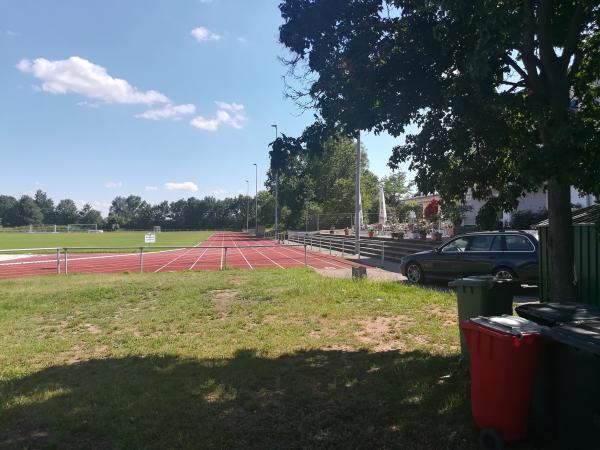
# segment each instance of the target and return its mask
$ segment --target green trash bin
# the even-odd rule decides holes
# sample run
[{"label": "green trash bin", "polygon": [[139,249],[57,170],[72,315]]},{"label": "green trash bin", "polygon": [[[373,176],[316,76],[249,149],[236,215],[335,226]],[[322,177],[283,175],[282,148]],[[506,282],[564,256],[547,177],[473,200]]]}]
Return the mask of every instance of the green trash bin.
[{"label": "green trash bin", "polygon": [[[513,296],[516,290],[521,284],[517,281],[498,278],[490,275],[472,276],[463,278],[459,278],[449,283],[449,286],[456,288],[457,296],[458,313],[459,323],[475,317],[483,316],[484,317],[508,315],[512,315],[513,311]],[[463,359],[468,359],[468,351],[465,338],[459,328],[461,349],[461,354]]]},{"label": "green trash bin", "polygon": [[559,441],[561,450],[596,450],[600,448],[600,321],[581,321],[563,325],[550,329],[546,334],[555,341],[556,399],[556,407]]}]

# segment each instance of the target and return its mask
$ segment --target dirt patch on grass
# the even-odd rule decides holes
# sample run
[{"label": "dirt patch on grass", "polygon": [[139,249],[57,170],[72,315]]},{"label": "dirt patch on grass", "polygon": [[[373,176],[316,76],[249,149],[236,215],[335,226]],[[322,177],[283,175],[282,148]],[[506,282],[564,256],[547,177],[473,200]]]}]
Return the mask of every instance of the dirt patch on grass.
[{"label": "dirt patch on grass", "polygon": [[406,343],[401,330],[410,322],[409,317],[401,316],[368,318],[364,319],[359,322],[361,329],[355,333],[356,338],[362,343],[373,347],[374,351],[379,351],[402,350],[406,348]]},{"label": "dirt patch on grass", "polygon": [[102,332],[102,331],[98,326],[91,324],[87,323],[89,324],[85,324],[84,326],[87,331],[88,332],[92,334],[101,334]]},{"label": "dirt patch on grass", "polygon": [[220,312],[225,312],[234,301],[236,298],[238,293],[236,290],[228,289],[223,290],[214,290],[209,292],[212,298],[211,299],[216,310]]}]

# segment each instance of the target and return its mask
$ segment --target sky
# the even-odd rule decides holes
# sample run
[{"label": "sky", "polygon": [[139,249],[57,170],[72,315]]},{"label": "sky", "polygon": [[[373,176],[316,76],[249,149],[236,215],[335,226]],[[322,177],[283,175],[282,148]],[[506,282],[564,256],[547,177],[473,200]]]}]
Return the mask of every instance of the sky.
[{"label": "sky", "polygon": [[[0,112],[1,194],[19,196],[43,189],[56,201],[68,197],[80,205],[87,202],[106,214],[114,196],[135,194],[152,203],[210,195],[220,198],[246,193],[246,179],[253,194],[255,182],[254,162],[258,164],[258,189],[263,188],[268,166],[268,145],[274,138],[274,123],[285,135],[298,136],[313,120],[313,111],[303,111],[285,96],[285,68],[279,58],[288,55],[278,40],[278,27],[283,23],[277,7],[280,0],[104,0],[100,2],[85,2],[78,0],[0,0],[0,96],[4,105]],[[380,177],[391,173],[386,165],[392,148],[403,140],[366,134],[362,137],[368,151],[371,169]]]}]

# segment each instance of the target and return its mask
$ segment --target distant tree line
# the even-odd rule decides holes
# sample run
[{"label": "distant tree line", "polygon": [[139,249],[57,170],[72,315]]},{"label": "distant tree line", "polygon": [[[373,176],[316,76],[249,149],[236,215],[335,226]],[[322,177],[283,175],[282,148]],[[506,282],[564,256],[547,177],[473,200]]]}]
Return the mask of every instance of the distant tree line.
[{"label": "distant tree line", "polygon": [[[56,203],[42,190],[38,190],[33,196],[23,195],[18,199],[12,196],[0,195],[0,227],[14,227],[45,224],[49,225],[88,224],[97,224],[99,228],[111,230],[122,229],[149,229],[156,225],[168,229],[242,229],[246,227],[247,204],[249,208],[249,224],[251,228],[255,225],[254,198],[239,195],[233,198],[217,199],[211,196],[200,199],[192,197],[171,202],[166,201],[153,205],[135,195],[117,197],[112,201],[107,218],[87,203],[80,210],[72,199],[64,199]],[[270,226],[274,221],[274,203],[272,195],[264,190],[258,193],[259,210],[258,219],[259,224]]]}]

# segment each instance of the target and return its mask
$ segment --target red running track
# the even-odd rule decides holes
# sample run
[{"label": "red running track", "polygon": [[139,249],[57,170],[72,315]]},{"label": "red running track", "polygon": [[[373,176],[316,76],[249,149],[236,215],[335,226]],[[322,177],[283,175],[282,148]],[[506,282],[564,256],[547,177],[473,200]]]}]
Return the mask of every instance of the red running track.
[{"label": "red running track", "polygon": [[[141,259],[139,252],[110,253],[76,252],[69,252],[66,262],[64,252],[60,256],[60,263],[55,255],[20,255],[13,259],[0,261],[0,278],[13,278],[37,275],[65,274],[65,264],[68,264],[68,273],[107,273],[140,272],[140,267],[145,272],[169,272],[195,270],[219,270],[225,267],[250,269],[267,268],[288,268],[304,266],[304,246],[281,245],[271,240],[255,238],[243,233],[215,233],[206,240],[191,248],[175,249],[145,252]],[[307,253],[307,266],[321,269],[328,268],[335,269],[356,267],[356,264],[341,258],[310,250]]]}]

